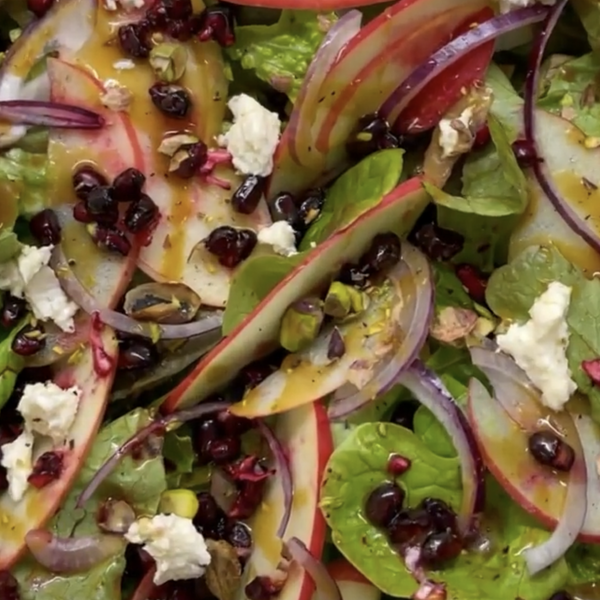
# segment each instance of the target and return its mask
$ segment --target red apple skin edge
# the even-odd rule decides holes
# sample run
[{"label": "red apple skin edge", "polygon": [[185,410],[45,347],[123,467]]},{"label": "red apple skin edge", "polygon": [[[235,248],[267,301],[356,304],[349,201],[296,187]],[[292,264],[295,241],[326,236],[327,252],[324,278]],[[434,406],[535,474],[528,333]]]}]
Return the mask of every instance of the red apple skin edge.
[{"label": "red apple skin edge", "polygon": [[374,586],[356,569],[346,559],[340,558],[326,565],[329,573],[339,586],[343,600],[378,600],[381,596],[381,591]]}]

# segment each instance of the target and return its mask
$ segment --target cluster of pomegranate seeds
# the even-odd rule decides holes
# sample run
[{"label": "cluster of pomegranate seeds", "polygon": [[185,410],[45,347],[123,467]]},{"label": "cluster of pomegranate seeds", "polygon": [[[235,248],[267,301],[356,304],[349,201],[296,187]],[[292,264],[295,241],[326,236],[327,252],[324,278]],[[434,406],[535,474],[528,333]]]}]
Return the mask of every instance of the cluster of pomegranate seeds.
[{"label": "cluster of pomegranate seeds", "polygon": [[63,465],[64,457],[62,453],[54,451],[50,451],[44,453],[39,457],[34,465],[32,473],[28,478],[28,482],[33,486],[40,489],[48,485],[59,478],[63,470]]},{"label": "cluster of pomegranate seeds", "polygon": [[5,293],[0,314],[0,324],[7,328],[12,328],[27,314],[27,304],[24,299],[13,296],[11,294]]},{"label": "cluster of pomegranate seeds", "polygon": [[29,229],[34,238],[42,245],[56,245],[60,243],[61,239],[61,226],[55,212],[51,209],[45,209],[33,216],[29,223]]},{"label": "cluster of pomegranate seeds", "polygon": [[487,278],[474,267],[467,264],[463,264],[456,267],[456,274],[461,283],[467,291],[468,295],[476,302],[481,304],[485,304],[485,294],[487,286]]},{"label": "cluster of pomegranate seeds", "polygon": [[[126,233],[135,234],[148,233],[156,223],[159,217],[159,210],[154,202],[143,190],[146,179],[144,174],[134,168],[128,168],[117,176],[110,185],[103,175],[90,166],[85,166],[74,172],[72,180],[73,188],[80,201],[74,206],[73,215],[77,221],[88,224],[88,231],[96,244],[101,248],[127,256],[132,248]],[[123,203],[129,203],[122,219],[119,205]]]},{"label": "cluster of pomegranate seeds", "polygon": [[297,233],[298,241],[304,235],[309,227],[320,214],[325,200],[325,194],[323,189],[319,188],[314,188],[305,193],[303,196],[296,198],[290,193],[285,191],[280,193],[270,202],[269,207],[273,221],[286,221]]},{"label": "cluster of pomegranate seeds", "polygon": [[206,249],[217,258],[219,263],[228,268],[233,268],[237,266],[251,254],[257,243],[257,234],[250,229],[236,228],[229,226],[222,226],[213,230],[205,240],[204,243]]}]

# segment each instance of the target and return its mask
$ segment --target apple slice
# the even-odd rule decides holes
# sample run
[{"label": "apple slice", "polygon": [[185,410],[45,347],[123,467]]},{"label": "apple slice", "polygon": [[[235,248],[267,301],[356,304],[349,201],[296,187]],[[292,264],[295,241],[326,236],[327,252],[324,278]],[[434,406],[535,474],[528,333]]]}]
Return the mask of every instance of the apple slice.
[{"label": "apple slice", "polygon": [[[528,451],[528,434],[512,420],[496,399],[491,397],[479,382],[472,380],[469,387],[468,404],[468,415],[486,466],[515,502],[546,526],[552,528],[556,527],[562,513],[565,501],[568,479],[564,473],[558,473],[544,467],[535,461]],[[578,539],[588,543],[600,543],[600,505],[594,502],[588,509],[583,527]],[[586,456],[593,451],[596,457],[600,452],[600,442],[596,442],[596,449],[586,449]]]},{"label": "apple slice", "polygon": [[[43,18],[34,20],[21,34],[3,59],[0,71],[0,101],[25,99],[32,100],[48,100],[50,96],[50,83],[42,63],[44,57],[50,53],[66,57],[71,56],[81,48],[94,32],[96,9],[96,0],[62,0],[54,5]],[[0,124],[0,147],[13,143],[25,135],[28,127]],[[35,68],[40,69],[36,74]]]},{"label": "apple slice", "polygon": [[[289,459],[294,491],[294,497],[290,519],[285,534],[285,540],[295,536],[305,544],[313,556],[320,558],[324,547],[326,531],[325,521],[318,506],[320,485],[326,464],[333,450],[333,445],[326,411],[319,402],[296,409],[280,415],[277,420],[275,434],[283,445]],[[249,522],[253,535],[254,544],[252,553],[245,567],[241,597],[244,598],[243,587],[258,575],[271,576],[281,561],[282,541],[277,537],[276,532],[284,510],[284,500],[281,480],[277,472],[269,481],[262,504]],[[287,582],[278,598],[282,600],[310,600],[314,590],[313,582],[306,572],[296,565],[292,565]]]},{"label": "apple slice", "polygon": [[345,144],[360,117],[378,110],[395,88],[419,65],[429,58],[432,53],[450,41],[458,26],[483,9],[487,3],[482,0],[407,0],[398,2],[386,10],[359,31],[342,50],[315,98],[314,110],[305,112],[306,117],[298,126],[298,130],[311,133],[298,138],[296,149],[299,165],[284,153],[275,168],[268,194],[273,195],[282,190],[297,193],[338,173],[346,161]]},{"label": "apple slice", "polygon": [[[0,537],[3,541],[0,545],[0,571],[10,569],[25,552],[25,535],[30,529],[42,528],[55,513],[69,490],[86,458],[102,420],[116,369],[118,346],[116,337],[111,329],[104,327],[100,335],[101,343],[112,368],[106,375],[99,375],[96,371],[94,355],[98,348],[90,345],[81,355],[75,365],[63,364],[52,380],[62,388],[77,386],[83,391],[77,415],[65,445],[60,449],[63,454],[63,469],[60,478],[40,490],[30,486],[22,500],[15,504],[6,493],[0,496]],[[45,443],[35,447],[36,456],[53,449],[50,443]]]},{"label": "apple slice", "polygon": [[[600,149],[587,149],[584,144],[585,136],[578,128],[564,119],[545,111],[536,109],[537,144],[556,187],[573,210],[578,213],[593,235],[599,236],[600,226],[600,198],[598,168],[600,157]],[[540,188],[532,173],[528,177],[532,199],[519,227],[512,235],[509,252],[514,256],[528,246],[555,244],[564,255],[590,275],[600,270],[600,254],[587,243],[584,238],[566,223]]]},{"label": "apple slice", "polygon": [[[381,591],[371,583],[345,559],[340,558],[326,565],[329,573],[337,583],[341,593],[343,600],[379,600],[381,596]],[[312,600],[318,600],[316,596]]]},{"label": "apple slice", "polygon": [[264,355],[275,347],[279,336],[280,321],[287,308],[295,301],[302,298],[330,279],[344,263],[355,260],[360,257],[376,234],[391,230],[400,235],[407,234],[429,200],[418,177],[401,184],[378,205],[362,215],[355,221],[309,252],[305,259],[283,280],[270,293],[240,325],[198,363],[194,371],[169,394],[162,408],[168,412],[198,403],[228,383],[238,370]]}]

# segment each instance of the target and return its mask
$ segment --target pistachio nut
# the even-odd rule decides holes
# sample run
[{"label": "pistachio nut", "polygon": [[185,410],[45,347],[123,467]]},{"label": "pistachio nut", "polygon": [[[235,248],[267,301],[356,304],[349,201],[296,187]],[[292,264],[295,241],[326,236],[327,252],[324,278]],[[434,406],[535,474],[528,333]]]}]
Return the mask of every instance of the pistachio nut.
[{"label": "pistachio nut", "polygon": [[184,489],[171,489],[163,492],[160,499],[159,508],[160,512],[165,513],[171,513],[183,518],[193,518],[198,510],[199,503],[195,493],[190,490]]},{"label": "pistachio nut", "polygon": [[285,349],[291,352],[297,352],[315,340],[319,333],[324,317],[321,300],[317,298],[308,298],[298,301],[291,305],[287,310],[282,319],[280,331],[280,345]]},{"label": "pistachio nut", "polygon": [[351,286],[335,281],[331,285],[327,293],[324,304],[324,310],[325,314],[337,319],[342,319],[353,313],[355,314],[363,311],[367,305],[367,298],[364,293]]},{"label": "pistachio nut", "polygon": [[158,148],[158,152],[169,157],[173,157],[180,148],[190,145],[195,144],[199,141],[199,138],[191,134],[180,132],[163,138]]},{"label": "pistachio nut", "polygon": [[187,58],[187,52],[183,45],[175,43],[165,43],[159,44],[152,49],[150,53],[149,60],[151,66],[159,80],[168,83],[174,83],[180,80],[185,73]]}]

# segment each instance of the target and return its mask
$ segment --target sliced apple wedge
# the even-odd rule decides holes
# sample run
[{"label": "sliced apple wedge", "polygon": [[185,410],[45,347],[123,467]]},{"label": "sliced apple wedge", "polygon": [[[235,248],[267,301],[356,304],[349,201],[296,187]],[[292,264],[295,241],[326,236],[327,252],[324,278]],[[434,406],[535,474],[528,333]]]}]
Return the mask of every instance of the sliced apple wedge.
[{"label": "sliced apple wedge", "polygon": [[[337,583],[343,600],[379,600],[381,596],[381,591],[371,583],[345,559],[341,558],[328,564],[327,569],[329,573]],[[315,595],[312,600],[318,600]]]},{"label": "sliced apple wedge", "polygon": [[[566,475],[548,469],[537,463],[528,451],[528,434],[512,420],[496,399],[491,397],[480,383],[474,380],[470,383],[468,399],[468,415],[486,466],[507,492],[521,507],[549,528],[556,527],[564,506],[568,481]],[[583,527],[578,539],[590,543],[598,543],[600,539],[600,503],[593,503],[588,509]],[[597,456],[600,451],[600,443],[597,443],[593,456]]]},{"label": "sliced apple wedge", "polygon": [[419,178],[414,178],[401,184],[377,206],[370,210],[309,253],[303,261],[283,280],[270,293],[238,327],[200,361],[192,373],[170,393],[163,406],[164,411],[170,412],[199,402],[229,382],[241,368],[264,355],[275,347],[279,334],[280,321],[287,308],[295,301],[304,297],[329,280],[344,263],[355,260],[365,251],[374,236],[379,233],[391,230],[402,236],[409,231],[428,201]]},{"label": "sliced apple wedge", "polygon": [[[48,520],[54,515],[71,486],[84,462],[102,420],[109,393],[111,388],[117,363],[118,343],[113,331],[105,326],[100,335],[102,346],[112,366],[111,372],[106,375],[99,375],[96,371],[94,357],[95,348],[91,345],[82,353],[77,363],[73,365],[63,364],[52,380],[62,388],[77,386],[82,390],[82,394],[76,418],[65,444],[60,450],[63,455],[63,469],[60,478],[40,490],[30,486],[21,502],[14,503],[6,492],[0,498],[0,570],[10,569],[25,551],[25,535],[29,530],[44,527]],[[36,444],[35,449],[36,457],[46,451],[58,449],[48,444]]]},{"label": "sliced apple wedge", "polygon": [[[294,497],[290,519],[284,537],[288,539],[295,536],[301,540],[315,557],[321,557],[325,540],[326,524],[318,506],[321,479],[328,460],[333,450],[333,445],[326,411],[320,403],[314,403],[288,412],[278,417],[275,434],[283,445],[289,460],[294,490]],[[276,532],[284,510],[283,487],[277,472],[270,480],[261,506],[249,522],[253,532],[253,550],[244,571],[244,579],[240,596],[244,598],[243,587],[258,575],[272,576],[281,561],[282,540],[278,539]],[[305,571],[293,564],[287,581],[278,599],[283,600],[310,600],[314,590],[312,580]]]}]

